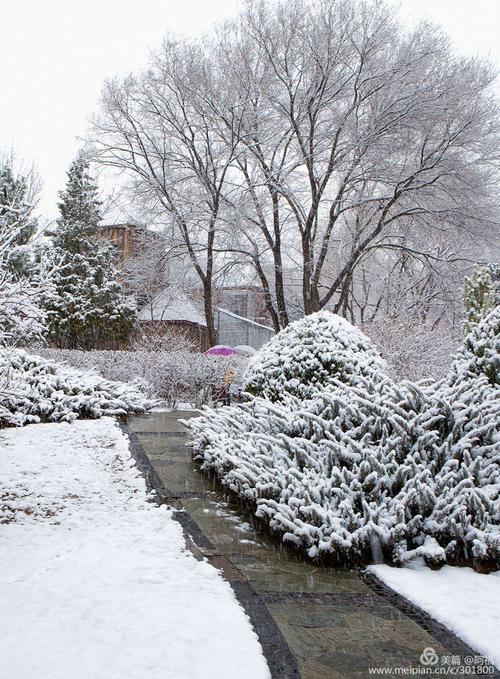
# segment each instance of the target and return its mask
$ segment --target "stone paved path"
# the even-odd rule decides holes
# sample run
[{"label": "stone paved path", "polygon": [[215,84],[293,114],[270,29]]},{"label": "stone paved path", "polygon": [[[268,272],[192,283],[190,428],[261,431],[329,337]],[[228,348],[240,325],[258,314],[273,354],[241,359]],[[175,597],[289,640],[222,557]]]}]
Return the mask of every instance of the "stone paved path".
[{"label": "stone paved path", "polygon": [[128,418],[128,429],[134,453],[148,480],[164,501],[177,508],[176,517],[183,525],[194,552],[222,570],[251,619],[259,636],[273,677],[312,679],[358,679],[370,676],[369,667],[419,668],[421,652],[431,646],[439,656],[466,655],[474,652],[450,633],[385,588],[350,570],[319,567],[302,560],[290,550],[283,549],[254,526],[251,515],[233,499],[226,496],[201,474],[192,462],[189,449],[185,448],[186,432],[179,419],[190,417],[192,413],[177,412],[153,414]]}]

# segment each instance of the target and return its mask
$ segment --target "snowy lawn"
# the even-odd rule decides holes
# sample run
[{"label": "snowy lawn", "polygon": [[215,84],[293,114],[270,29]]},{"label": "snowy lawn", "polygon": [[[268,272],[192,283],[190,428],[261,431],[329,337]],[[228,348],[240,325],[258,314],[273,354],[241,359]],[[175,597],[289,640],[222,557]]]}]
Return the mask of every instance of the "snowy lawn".
[{"label": "snowy lawn", "polygon": [[0,599],[1,677],[49,679],[137,679],[147,676],[153,679],[246,679],[258,679],[270,676],[257,637],[231,589],[216,570],[204,562],[198,562],[185,547],[180,525],[172,519],[169,511],[147,502],[145,484],[130,456],[127,440],[110,417],[94,421],[77,421],[71,424],[34,424],[21,429],[0,431]]},{"label": "snowy lawn", "polygon": [[396,568],[385,565],[372,566],[368,568],[387,585],[414,603],[455,633],[475,650],[488,657],[500,668],[500,572],[487,575],[476,573],[472,568],[444,566],[438,571],[433,571],[420,562],[415,562],[403,568]]}]

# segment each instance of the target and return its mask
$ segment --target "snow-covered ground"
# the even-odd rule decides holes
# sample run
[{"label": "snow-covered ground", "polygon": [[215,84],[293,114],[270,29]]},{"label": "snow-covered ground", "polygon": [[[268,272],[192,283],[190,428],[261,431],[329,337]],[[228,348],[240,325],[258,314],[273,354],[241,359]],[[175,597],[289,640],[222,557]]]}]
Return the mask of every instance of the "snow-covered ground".
[{"label": "snow-covered ground", "polygon": [[110,417],[94,421],[77,421],[71,424],[38,424],[0,432],[0,621],[0,676],[12,679],[138,679],[146,676],[155,679],[258,679],[270,676],[258,639],[231,589],[216,570],[205,562],[198,562],[185,547],[180,525],[172,519],[169,511],[147,502],[145,485],[130,456],[127,440]]},{"label": "snow-covered ground", "polygon": [[472,568],[444,566],[439,571],[433,571],[420,562],[415,562],[403,568],[396,568],[385,565],[372,566],[368,568],[387,585],[420,607],[466,642],[475,650],[487,657],[500,669],[500,572],[487,575],[476,573]]}]

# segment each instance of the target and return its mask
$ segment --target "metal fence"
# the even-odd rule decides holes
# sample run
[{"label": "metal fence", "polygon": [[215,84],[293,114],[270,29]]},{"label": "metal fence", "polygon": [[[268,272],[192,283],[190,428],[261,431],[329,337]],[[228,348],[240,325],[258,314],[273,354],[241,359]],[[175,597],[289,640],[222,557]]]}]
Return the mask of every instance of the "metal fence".
[{"label": "metal fence", "polygon": [[248,345],[256,349],[259,349],[274,336],[275,332],[273,328],[260,324],[221,308],[215,308],[215,322],[218,333],[218,343],[234,347],[240,345]]}]

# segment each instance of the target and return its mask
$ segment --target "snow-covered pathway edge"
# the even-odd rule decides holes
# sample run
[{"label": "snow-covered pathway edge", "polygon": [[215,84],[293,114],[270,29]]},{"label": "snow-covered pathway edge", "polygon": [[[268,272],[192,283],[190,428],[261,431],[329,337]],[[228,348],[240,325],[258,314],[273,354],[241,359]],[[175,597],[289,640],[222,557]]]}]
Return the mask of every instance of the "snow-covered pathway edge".
[{"label": "snow-covered pathway edge", "polygon": [[498,644],[498,632],[500,628],[500,571],[486,575],[476,573],[472,568],[444,566],[438,571],[432,570],[424,565],[420,559],[402,568],[398,568],[386,565],[369,566],[367,570],[378,578],[387,586],[417,606],[447,628],[477,652],[490,659],[493,664],[500,669],[500,648]]},{"label": "snow-covered pathway edge", "polygon": [[71,424],[44,424],[0,431],[1,509],[0,549],[4,557],[0,569],[0,634],[5,646],[0,658],[0,675],[12,679],[36,676],[40,679],[75,678],[137,678],[146,674],[166,678],[269,677],[269,673],[258,639],[230,586],[210,564],[196,560],[186,548],[180,525],[172,519],[171,512],[148,501],[145,483],[130,454],[128,440],[111,418],[92,421],[78,421]]}]

